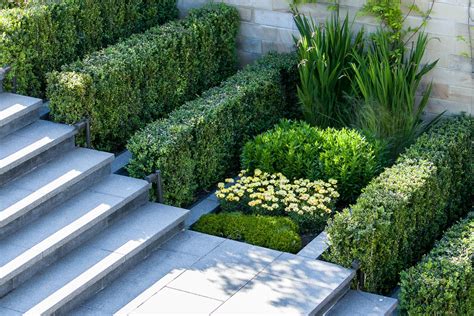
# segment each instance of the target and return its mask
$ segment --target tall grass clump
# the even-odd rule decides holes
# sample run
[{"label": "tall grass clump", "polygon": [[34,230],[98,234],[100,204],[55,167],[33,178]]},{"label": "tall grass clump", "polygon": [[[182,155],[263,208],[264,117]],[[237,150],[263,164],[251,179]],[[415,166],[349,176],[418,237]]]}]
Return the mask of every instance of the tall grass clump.
[{"label": "tall grass clump", "polygon": [[323,25],[318,25],[312,18],[302,15],[294,7],[294,19],[300,34],[300,39],[295,38],[299,60],[299,68],[300,82],[298,86],[298,97],[301,104],[305,120],[314,126],[327,127],[339,127],[348,125],[352,112],[351,107],[345,101],[345,96],[351,92],[351,78],[353,71],[350,64],[354,62],[354,52],[362,54],[363,40],[363,30],[356,32],[352,31],[352,26],[347,15],[341,22],[338,12],[334,13]]},{"label": "tall grass clump", "polygon": [[387,145],[388,152],[391,157],[395,157],[408,145],[414,142],[416,138],[430,126],[431,122],[423,122],[422,115],[428,102],[431,91],[431,83],[421,93],[421,97],[417,99],[417,92],[424,76],[436,66],[437,61],[425,64],[421,64],[428,41],[427,34],[420,33],[416,42],[410,49],[405,48],[404,43],[400,41],[394,42],[388,33],[381,30],[371,36],[367,46],[367,50],[362,53],[354,50],[354,60],[351,64],[354,75],[351,79],[357,109],[353,125],[368,136],[383,140]]}]

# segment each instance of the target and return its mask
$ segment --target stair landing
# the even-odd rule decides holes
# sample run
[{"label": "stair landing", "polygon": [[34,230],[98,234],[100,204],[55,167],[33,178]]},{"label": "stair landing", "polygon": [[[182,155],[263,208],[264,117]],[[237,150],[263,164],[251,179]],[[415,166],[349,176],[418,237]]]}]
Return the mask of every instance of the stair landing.
[{"label": "stair landing", "polygon": [[73,311],[71,315],[106,315],[115,314],[122,315],[175,313],[198,314],[289,314],[308,315],[316,313],[333,299],[333,295],[340,295],[339,289],[348,285],[355,272],[323,261],[313,260],[294,255],[191,231],[184,231],[170,240],[143,262],[123,275],[108,287]]}]

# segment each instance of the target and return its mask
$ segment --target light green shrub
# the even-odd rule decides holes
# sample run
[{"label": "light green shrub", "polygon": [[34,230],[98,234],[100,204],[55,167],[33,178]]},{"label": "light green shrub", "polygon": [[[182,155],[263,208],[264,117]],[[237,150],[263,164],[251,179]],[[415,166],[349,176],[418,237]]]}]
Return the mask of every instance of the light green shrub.
[{"label": "light green shrub", "polygon": [[274,173],[280,172],[291,179],[303,178],[313,180],[324,180],[335,179],[338,183],[338,191],[341,195],[340,201],[346,203],[352,201],[359,195],[361,189],[370,181],[380,168],[381,162],[379,161],[380,149],[377,143],[368,140],[355,130],[347,129],[320,129],[303,122],[282,121],[273,129],[258,136],[253,140],[246,143],[241,158],[242,168],[251,170],[260,169],[265,172]]},{"label": "light green shrub", "polygon": [[301,249],[301,239],[298,233],[298,226],[288,218],[282,217],[254,215],[245,215],[238,213],[220,213],[218,214],[212,214],[204,215],[192,228],[197,231],[204,233],[249,243],[255,245],[286,252],[295,253]]},{"label": "light green shrub", "polygon": [[235,72],[236,66],[235,42],[240,18],[236,9],[222,4],[212,4],[190,12],[189,16],[185,19],[150,29],[144,33],[136,35],[103,50],[92,54],[83,60],[63,67],[61,72],[52,72],[48,79],[48,93],[52,117],[57,121],[71,123],[87,117],[91,119],[91,133],[92,143],[95,148],[110,151],[121,150],[133,133],[149,122],[164,116],[204,90],[217,84],[229,75]]}]

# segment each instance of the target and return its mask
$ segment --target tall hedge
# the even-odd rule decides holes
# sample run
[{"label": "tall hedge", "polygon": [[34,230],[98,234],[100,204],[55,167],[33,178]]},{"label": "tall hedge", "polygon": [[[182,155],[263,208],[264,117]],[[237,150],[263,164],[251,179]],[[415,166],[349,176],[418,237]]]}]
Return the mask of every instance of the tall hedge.
[{"label": "tall hedge", "polygon": [[222,4],[211,4],[191,12],[186,19],[172,22],[149,30],[144,33],[132,36],[126,40],[90,55],[85,59],[63,67],[61,72],[52,72],[48,78],[48,93],[52,117],[57,121],[71,123],[86,117],[91,119],[92,144],[95,148],[111,151],[122,149],[131,135],[146,123],[164,116],[176,108],[235,72],[236,66],[235,45],[239,22],[239,16],[236,9]]},{"label": "tall hedge", "polygon": [[423,254],[427,253],[446,227],[458,219],[472,199],[474,155],[473,147],[474,121],[467,117],[460,117],[450,120],[446,120],[419,138],[416,143],[401,156],[393,167],[387,169],[364,189],[356,204],[335,215],[334,219],[330,222],[327,230],[330,237],[330,250],[328,259],[348,267],[354,259],[359,261],[363,277],[361,287],[367,291],[387,293],[397,284],[400,272],[420,260]]},{"label": "tall hedge", "polygon": [[427,256],[419,263],[401,274],[401,285],[400,308],[409,315],[472,315],[474,308],[474,213],[470,213],[467,218],[450,228]]},{"label": "tall hedge", "polygon": [[7,89],[12,89],[12,79],[15,75],[17,79],[17,92],[43,98],[46,84],[46,74],[50,71],[59,69],[61,65],[72,62],[93,51],[115,42],[122,37],[129,37],[132,33],[141,32],[151,27],[168,21],[177,17],[178,13],[175,0],[46,0],[28,1],[29,5],[22,7],[23,1],[18,1],[16,8],[0,10],[0,65],[12,65],[13,69],[5,83]]},{"label": "tall hedge", "polygon": [[166,202],[176,205],[186,205],[193,201],[199,190],[208,189],[222,179],[229,171],[238,169],[240,151],[245,141],[271,127],[289,112],[293,110],[293,98],[295,82],[288,86],[296,69],[297,60],[295,55],[278,55],[272,54],[265,57],[257,63],[246,68],[227,80],[223,84],[204,93],[202,97],[188,103],[171,113],[169,117],[150,124],[141,131],[133,136],[127,146],[134,156],[127,169],[132,176],[140,178],[157,169],[162,171]]}]

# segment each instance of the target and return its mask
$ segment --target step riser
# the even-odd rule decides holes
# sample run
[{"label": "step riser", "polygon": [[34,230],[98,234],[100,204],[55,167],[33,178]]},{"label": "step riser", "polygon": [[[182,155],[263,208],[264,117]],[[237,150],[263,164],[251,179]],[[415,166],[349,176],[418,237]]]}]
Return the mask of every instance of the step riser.
[{"label": "step riser", "polygon": [[73,297],[67,298],[56,308],[45,313],[42,315],[65,315],[73,309],[80,305],[89,298],[97,293],[106,287],[129,269],[138,264],[147,257],[162,244],[184,229],[185,226],[184,219],[156,238],[143,247],[131,257],[127,259],[117,267],[100,278],[97,279],[85,289],[79,293],[75,293]]},{"label": "step riser", "polygon": [[343,284],[340,288],[335,291],[335,295],[328,300],[328,301],[321,304],[320,305],[321,308],[319,308],[312,313],[310,314],[313,315],[325,315],[340,299],[344,297],[351,287],[351,283],[350,281],[348,282]]},{"label": "step riser", "polygon": [[70,252],[89,240],[122,218],[126,216],[139,207],[147,203],[149,198],[148,191],[147,189],[139,192],[138,194],[122,204],[118,205],[115,210],[111,210],[110,214],[81,233],[73,239],[70,240],[46,256],[42,257],[40,261],[34,263],[34,265],[28,268],[8,281],[8,282],[0,286],[0,298],[6,295],[36,274],[51,264],[59,260]]},{"label": "step riser", "polygon": [[23,115],[19,118],[16,119],[2,126],[0,126],[0,139],[36,121],[39,119],[41,109],[39,108],[28,113]]},{"label": "step riser", "polygon": [[5,184],[13,180],[50,161],[64,153],[71,150],[75,148],[75,138],[71,137],[58,144],[47,150],[37,155],[15,167],[5,173],[0,174],[0,186]]},{"label": "step riser", "polygon": [[42,216],[76,195],[97,183],[111,173],[111,167],[109,162],[91,173],[84,178],[68,187],[68,188],[58,193],[37,205],[22,216],[12,221],[6,225],[0,228],[0,239],[15,232],[22,227],[28,224]]}]

